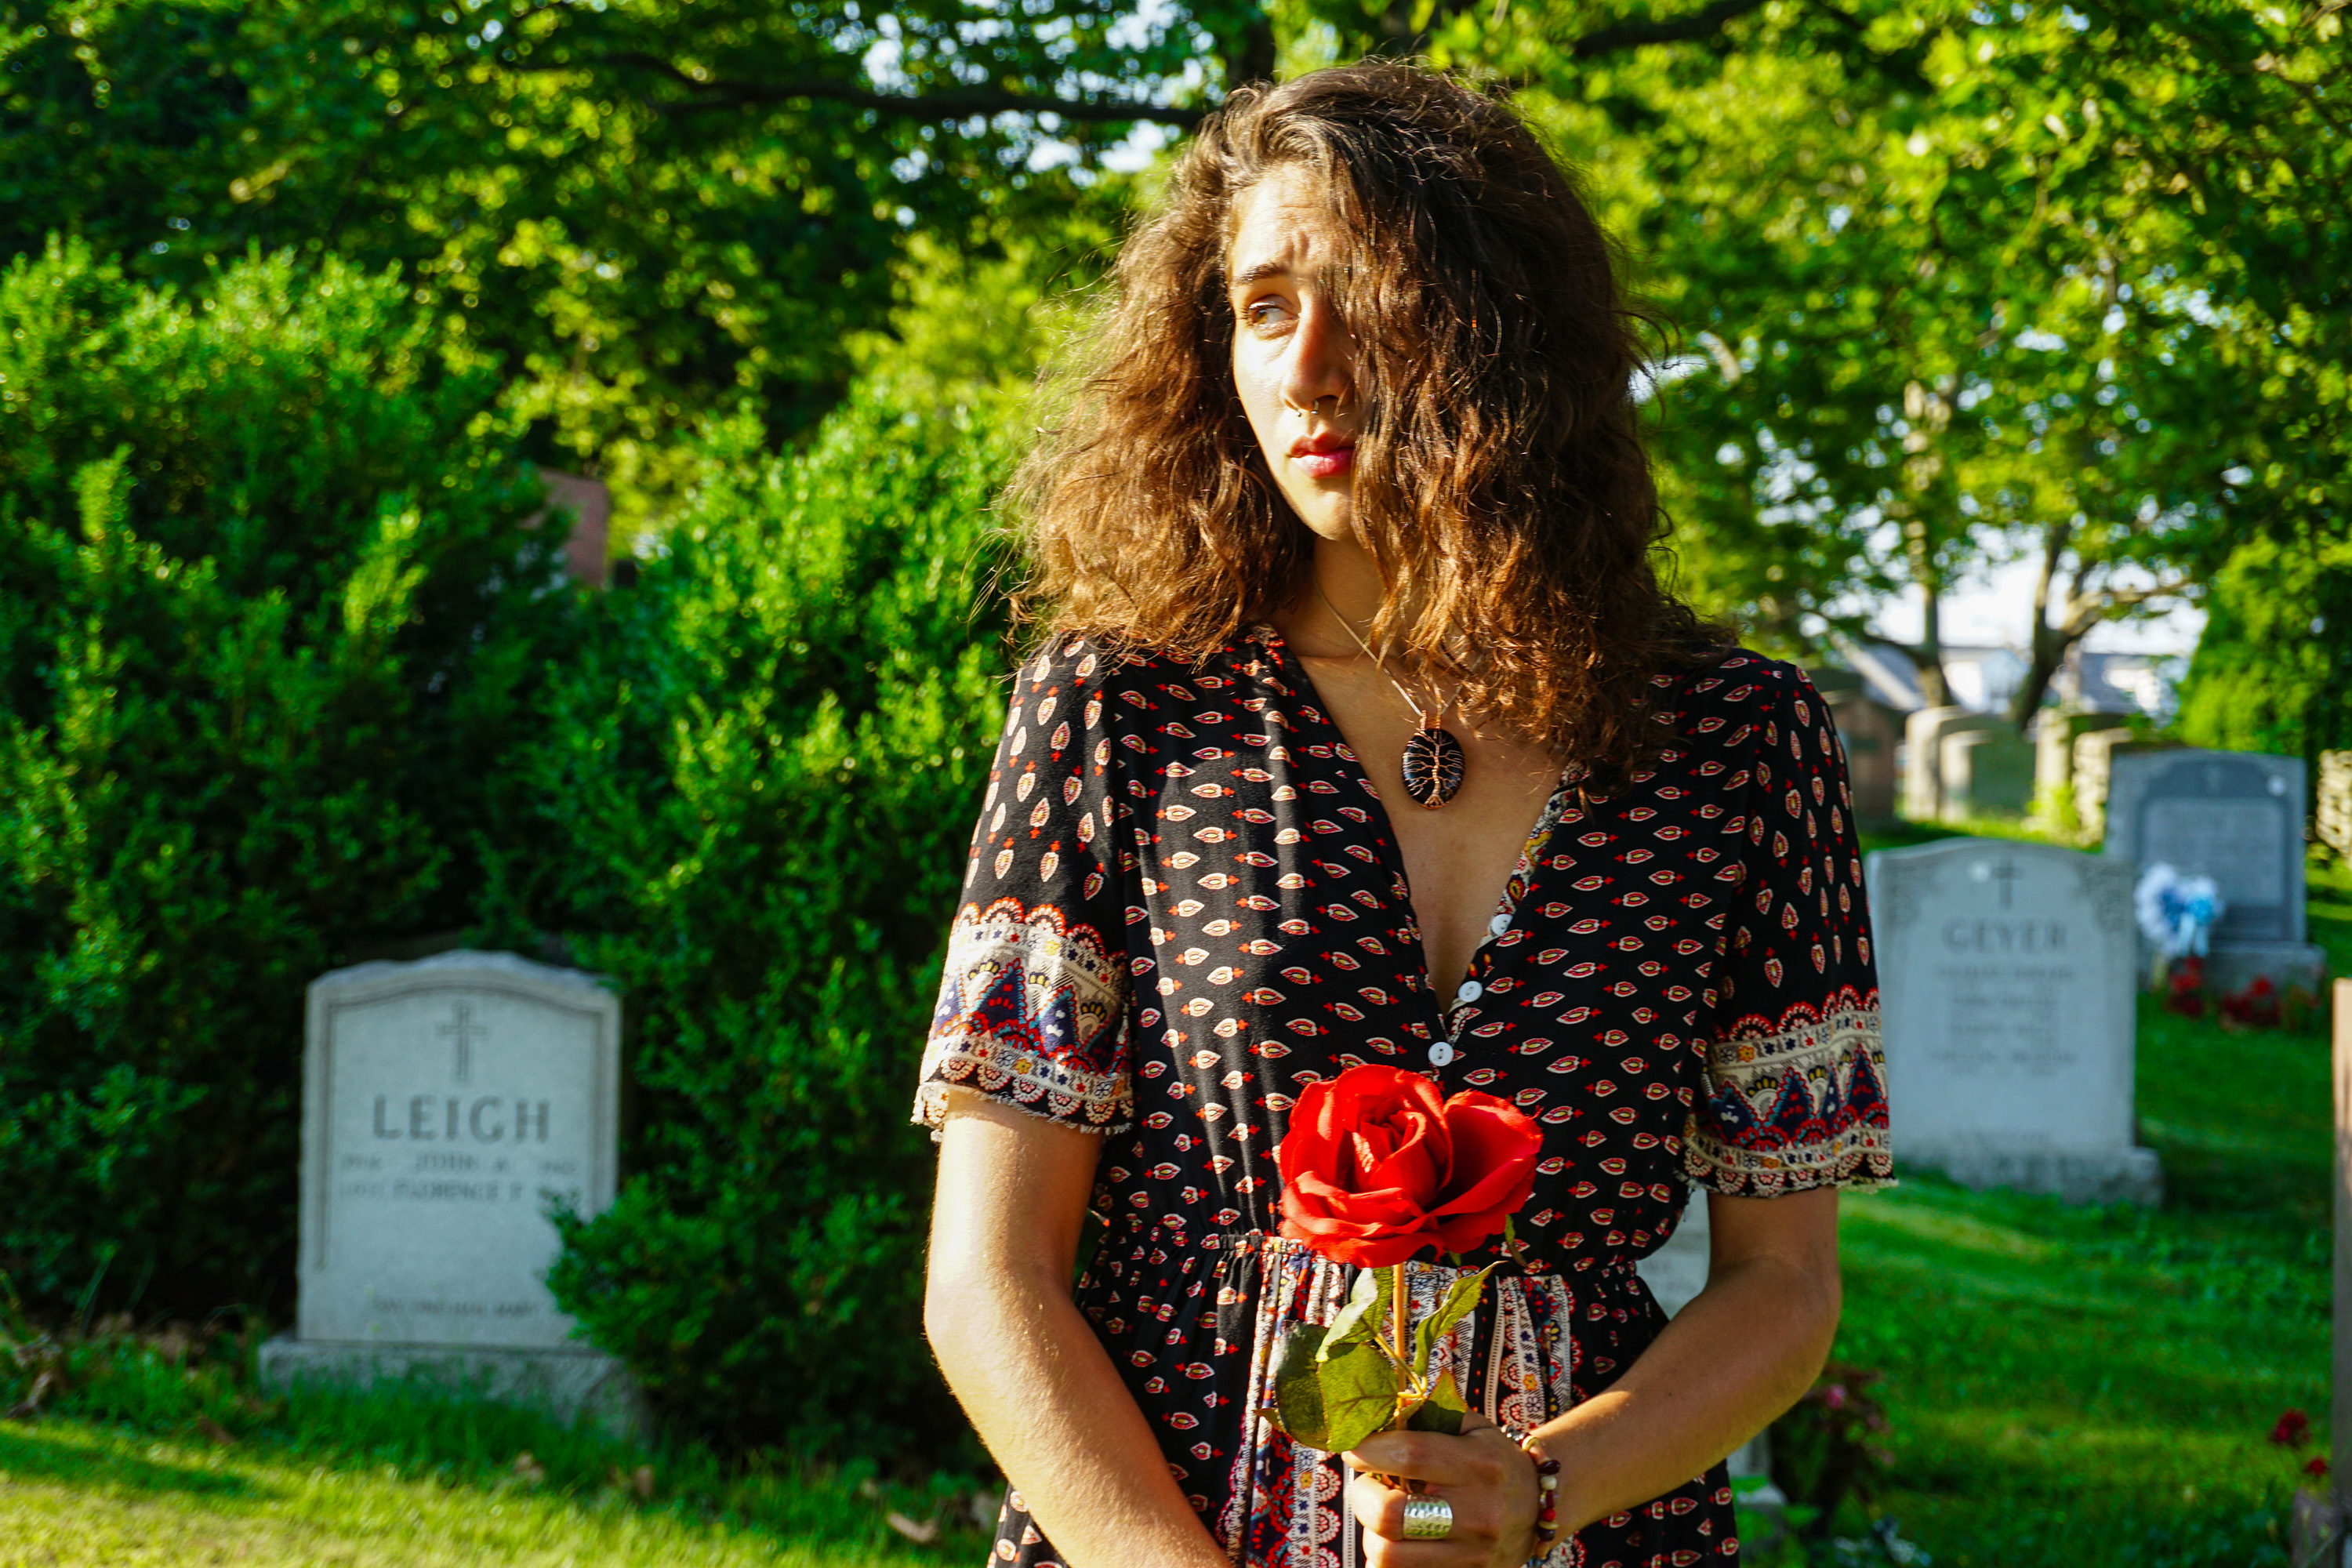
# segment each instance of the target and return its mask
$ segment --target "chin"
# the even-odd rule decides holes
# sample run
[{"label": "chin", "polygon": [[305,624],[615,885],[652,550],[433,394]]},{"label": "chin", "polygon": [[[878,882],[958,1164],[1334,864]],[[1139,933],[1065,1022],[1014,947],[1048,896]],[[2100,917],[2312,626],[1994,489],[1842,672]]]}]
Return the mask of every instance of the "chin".
[{"label": "chin", "polygon": [[1325,490],[1284,498],[1293,514],[1313,533],[1320,538],[1336,542],[1348,542],[1355,539],[1351,507],[1348,504],[1344,492],[1337,494]]}]

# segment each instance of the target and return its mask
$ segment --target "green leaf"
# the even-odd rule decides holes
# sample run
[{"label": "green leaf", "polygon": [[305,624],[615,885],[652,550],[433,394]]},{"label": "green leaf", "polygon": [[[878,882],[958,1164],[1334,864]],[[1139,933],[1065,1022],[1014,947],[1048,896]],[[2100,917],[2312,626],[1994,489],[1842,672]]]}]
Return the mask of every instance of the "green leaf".
[{"label": "green leaf", "polygon": [[1366,1268],[1360,1272],[1350,1298],[1329,1325],[1318,1360],[1327,1360],[1343,1345],[1374,1342],[1384,1325],[1393,1295],[1391,1269]]},{"label": "green leaf", "polygon": [[1345,1452],[1395,1425],[1399,1404],[1398,1374],[1391,1360],[1374,1345],[1355,1345],[1321,1363],[1320,1376],[1328,1440],[1327,1452]]},{"label": "green leaf", "polygon": [[1276,1405],[1265,1413],[1292,1439],[1325,1452],[1345,1452],[1393,1424],[1398,1404],[1398,1377],[1388,1359],[1373,1344],[1356,1342],[1323,1355],[1328,1331],[1321,1325],[1302,1324],[1291,1329],[1285,1338],[1275,1377]]},{"label": "green leaf", "polygon": [[1450,1368],[1440,1373],[1432,1385],[1428,1398],[1412,1412],[1406,1423],[1408,1429],[1437,1432],[1458,1436],[1467,1410]]},{"label": "green leaf", "polygon": [[1296,1441],[1328,1451],[1322,1387],[1319,1378],[1320,1353],[1328,1331],[1321,1325],[1299,1324],[1288,1331],[1284,1339],[1275,1374],[1276,1405],[1265,1413],[1275,1425]]},{"label": "green leaf", "polygon": [[1476,1306],[1489,1276],[1497,1265],[1491,1264],[1482,1270],[1459,1276],[1437,1310],[1413,1328],[1412,1369],[1416,1376],[1426,1378],[1434,1343]]}]

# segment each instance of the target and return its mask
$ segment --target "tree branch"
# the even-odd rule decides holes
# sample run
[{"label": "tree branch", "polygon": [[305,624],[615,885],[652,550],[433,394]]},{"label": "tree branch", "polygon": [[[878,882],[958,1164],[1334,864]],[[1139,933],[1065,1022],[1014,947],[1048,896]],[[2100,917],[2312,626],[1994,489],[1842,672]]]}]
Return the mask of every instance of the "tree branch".
[{"label": "tree branch", "polygon": [[2185,577],[2170,583],[2160,582],[2146,587],[2133,588],[2101,587],[2085,594],[2078,592],[2062,627],[2062,634],[2076,639],[2118,611],[2126,610],[2153,600],[2180,596],[2191,587],[2191,582]]},{"label": "tree branch", "polygon": [[686,114],[800,100],[832,101],[921,121],[946,121],[1002,113],[1052,114],[1071,121],[1100,123],[1155,122],[1190,131],[1203,117],[1204,110],[1109,100],[1050,98],[994,87],[970,87],[918,94],[881,93],[850,79],[819,77],[791,78],[764,82],[697,79],[669,61],[638,51],[620,51],[562,62],[519,61],[508,68],[518,71],[557,72],[600,67],[634,68],[661,76],[695,95],[690,100],[652,105],[657,113]]},{"label": "tree branch", "polygon": [[1719,32],[1727,23],[1762,8],[1765,0],[1717,0],[1688,16],[1671,19],[1629,21],[1601,28],[1577,38],[1568,50],[1574,58],[1588,59],[1605,54],[1654,44],[1683,42],[1706,37]]},{"label": "tree branch", "polygon": [[[918,93],[880,92],[850,79],[813,76],[768,80],[698,79],[671,62],[640,51],[620,51],[563,61],[516,60],[506,68],[520,72],[558,72],[602,67],[641,70],[663,78],[691,96],[652,106],[659,114],[684,115],[799,100],[837,102],[895,117],[930,123],[1000,114],[1054,115],[1071,122],[1109,124],[1146,121],[1192,132],[1213,108],[1168,106],[1120,100],[1044,96],[995,86],[972,86]],[[1731,21],[1761,9],[1766,0],[1713,0],[1694,13],[1672,19],[1629,21],[1598,28],[1568,46],[1571,57],[1581,60],[1651,45],[1692,41],[1714,36]],[[1248,37],[1234,63],[1245,70],[1270,67],[1270,30]],[[1461,8],[1475,0],[1444,0],[1452,8]]]}]

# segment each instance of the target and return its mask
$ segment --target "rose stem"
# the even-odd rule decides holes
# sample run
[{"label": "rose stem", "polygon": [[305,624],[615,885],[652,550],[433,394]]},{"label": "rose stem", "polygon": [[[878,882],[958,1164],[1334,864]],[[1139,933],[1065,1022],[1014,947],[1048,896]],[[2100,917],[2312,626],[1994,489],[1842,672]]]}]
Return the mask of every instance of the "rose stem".
[{"label": "rose stem", "polygon": [[1407,1342],[1408,1317],[1406,1267],[1403,1262],[1392,1265],[1393,1329],[1398,1364],[1410,1377],[1411,1364]]},{"label": "rose stem", "polygon": [[[1401,1261],[1392,1266],[1392,1331],[1396,1351],[1396,1362],[1402,1380],[1409,1385],[1414,1382],[1407,1344],[1408,1307],[1407,1300],[1406,1265]],[[1383,1480],[1396,1489],[1417,1493],[1422,1490],[1422,1484],[1416,1480],[1383,1477]],[[1405,1423],[1400,1421],[1393,1429],[1402,1429]]]}]

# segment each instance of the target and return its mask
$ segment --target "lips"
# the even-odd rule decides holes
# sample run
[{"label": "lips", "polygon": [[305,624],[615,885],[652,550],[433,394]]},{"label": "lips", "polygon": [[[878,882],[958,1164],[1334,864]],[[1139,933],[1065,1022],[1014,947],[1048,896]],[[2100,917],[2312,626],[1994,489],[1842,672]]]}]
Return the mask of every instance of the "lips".
[{"label": "lips", "polygon": [[1328,434],[1305,438],[1295,444],[1289,455],[1291,461],[1303,472],[1313,479],[1327,479],[1346,474],[1352,469],[1354,446],[1350,439]]}]

